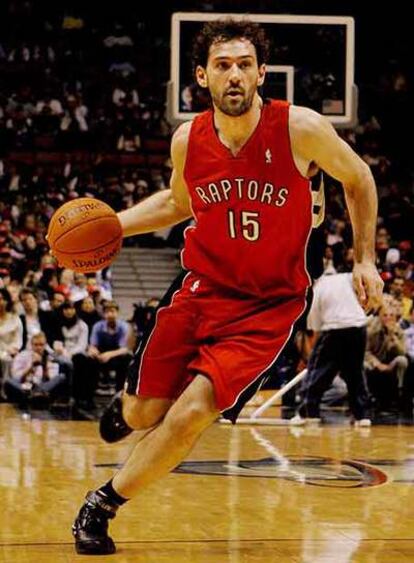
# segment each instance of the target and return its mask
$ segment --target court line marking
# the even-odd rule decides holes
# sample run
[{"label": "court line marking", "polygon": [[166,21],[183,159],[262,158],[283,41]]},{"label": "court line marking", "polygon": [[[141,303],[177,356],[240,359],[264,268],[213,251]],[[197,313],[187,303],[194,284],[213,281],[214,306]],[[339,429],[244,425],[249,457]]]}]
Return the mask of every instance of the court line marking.
[{"label": "court line marking", "polygon": [[[242,539],[215,539],[193,540],[134,540],[116,541],[117,545],[152,544],[192,544],[219,543],[249,543],[264,542],[268,543],[297,542],[302,542],[304,537],[298,538],[278,538],[274,539],[270,538]],[[358,542],[359,543],[370,542],[370,543],[387,541],[388,542],[403,542],[414,543],[414,538],[368,538],[355,540],[346,537],[336,541],[340,543]],[[74,545],[74,542],[31,542],[27,543],[0,543],[0,547],[17,547],[40,546],[55,546]],[[306,543],[329,543],[333,539],[310,539],[306,538]]]}]

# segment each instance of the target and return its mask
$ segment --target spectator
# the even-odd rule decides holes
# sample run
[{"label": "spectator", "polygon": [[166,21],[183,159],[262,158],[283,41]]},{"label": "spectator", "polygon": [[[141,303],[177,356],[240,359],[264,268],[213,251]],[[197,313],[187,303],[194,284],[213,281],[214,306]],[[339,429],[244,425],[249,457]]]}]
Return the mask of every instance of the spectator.
[{"label": "spectator", "polygon": [[395,310],[392,306],[386,304],[381,307],[379,315],[371,318],[368,327],[367,346],[365,356],[365,367],[368,386],[377,402],[378,410],[390,408],[392,397],[397,395],[399,400],[403,400],[404,377],[408,366],[403,332],[397,322],[397,316]]},{"label": "spectator", "polygon": [[42,309],[42,328],[46,336],[49,346],[53,347],[53,343],[56,341],[62,341],[63,337],[61,327],[61,309],[66,299],[64,294],[56,291],[48,303],[49,307],[47,311]]},{"label": "spectator", "polygon": [[60,283],[58,287],[56,289],[61,292],[64,293],[68,300],[69,300],[71,288],[74,284],[74,272],[71,270],[66,268],[62,270],[60,277]]},{"label": "spectator", "polygon": [[68,131],[85,132],[88,130],[88,126],[85,117],[81,112],[77,111],[78,108],[69,107],[71,108],[66,109],[61,120],[60,127],[61,131]]},{"label": "spectator", "polygon": [[22,288],[21,284],[15,281],[9,283],[6,287],[8,291],[12,301],[12,308],[13,312],[20,316],[24,311],[23,307],[20,301],[20,292]]},{"label": "spectator", "polygon": [[47,348],[47,343],[45,334],[41,332],[31,337],[30,349],[22,351],[15,356],[11,368],[11,377],[5,383],[5,394],[10,401],[20,403],[25,403],[29,400],[44,401],[55,397],[67,382],[67,366],[59,363],[57,359]]},{"label": "spectator", "polygon": [[56,116],[60,116],[63,114],[63,110],[61,102],[56,98],[53,97],[50,92],[46,92],[43,97],[38,100],[35,110],[37,114],[45,113],[45,110],[47,109],[48,115]]},{"label": "spectator", "polygon": [[49,105],[44,105],[41,111],[33,118],[33,122],[34,128],[37,134],[42,135],[51,135],[51,140],[46,141],[42,139],[42,144],[39,144],[39,139],[37,139],[37,146],[46,149],[51,149],[53,146],[53,139],[56,135],[59,129],[59,125],[60,123],[59,118],[60,114],[55,114]]},{"label": "spectator", "polygon": [[331,246],[327,246],[326,245],[323,259],[323,263],[324,273],[327,274],[332,274],[336,273],[336,270],[334,266],[334,255]]},{"label": "spectator", "polygon": [[397,278],[401,278],[405,281],[406,280],[412,281],[413,269],[413,265],[404,260],[399,260],[394,266],[394,276]]},{"label": "spectator", "polygon": [[91,342],[88,352],[90,357],[98,360],[105,368],[107,372],[114,370],[116,373],[116,390],[122,389],[125,378],[125,369],[130,359],[130,352],[127,346],[129,329],[128,323],[118,318],[119,314],[119,306],[113,301],[106,301],[103,307],[104,319],[95,324],[92,331]]},{"label": "spectator", "polygon": [[75,357],[86,352],[88,344],[88,326],[78,316],[74,304],[70,301],[65,301],[60,310],[60,325],[63,341],[55,341],[53,345],[55,351],[60,359],[70,362],[74,361]]},{"label": "spectator", "polygon": [[141,145],[141,141],[140,137],[138,133],[133,131],[131,127],[128,124],[124,129],[122,133],[119,137],[117,143],[117,150],[123,152],[135,152],[139,149]]},{"label": "spectator", "polygon": [[40,278],[36,286],[37,293],[39,297],[40,305],[41,310],[50,310],[50,300],[52,300],[56,292],[56,289],[58,285],[58,277],[57,272],[54,267],[49,267],[44,268]]},{"label": "spectator", "polygon": [[413,415],[414,380],[414,305],[411,306],[410,317],[408,326],[404,331],[405,346],[408,359],[408,366],[405,377],[403,395],[403,412],[411,416]]},{"label": "spectator", "polygon": [[111,301],[104,303],[104,319],[94,325],[87,354],[86,356],[79,356],[77,365],[75,367],[73,387],[75,399],[85,408],[93,408],[93,395],[97,387],[100,373],[102,378],[100,389],[102,394],[112,394],[123,387],[126,375],[126,370],[131,358],[128,342],[129,328],[128,323],[118,319],[119,310],[116,302]]},{"label": "spectator", "polygon": [[81,101],[71,94],[67,99],[66,107],[60,122],[60,128],[63,148],[66,150],[85,148],[84,144],[86,140],[85,134],[90,130],[86,118],[89,110],[83,105]]},{"label": "spectator", "polygon": [[70,300],[74,303],[82,300],[89,295],[87,287],[87,278],[85,274],[81,273],[74,273],[73,284],[70,289]]},{"label": "spectator", "polygon": [[399,304],[401,311],[401,315],[403,320],[410,321],[410,313],[413,303],[412,299],[404,295],[404,291],[405,281],[402,277],[395,277],[391,283],[390,288],[390,293]]},{"label": "spectator", "polygon": [[139,107],[139,98],[138,91],[134,88],[127,85],[129,84],[120,82],[114,89],[112,95],[112,101],[115,106],[119,107],[123,107],[127,104],[131,107]]},{"label": "spectator", "polygon": [[[99,274],[93,274],[95,275],[88,274],[88,290],[89,294],[95,299],[95,305],[103,301],[108,301],[112,300],[112,289],[110,280],[107,276],[104,280],[104,276]],[[109,277],[108,270],[107,272]]]},{"label": "spectator", "polygon": [[3,382],[10,376],[10,368],[12,360],[22,346],[22,327],[20,319],[12,310],[12,301],[9,292],[4,288],[0,288],[0,378]]},{"label": "spectator", "polygon": [[343,378],[348,389],[349,404],[356,426],[369,426],[371,422],[368,416],[368,398],[363,379],[363,366],[366,338],[366,316],[353,290],[351,273],[323,275],[314,285],[314,298],[307,321],[308,329],[316,331],[318,336],[308,364],[308,373],[303,383],[303,399],[296,416],[290,421],[292,425],[303,425],[308,419],[320,419],[319,408],[322,397],[334,380],[337,373]]},{"label": "spectator", "polygon": [[32,127],[33,123],[31,118],[26,116],[24,110],[21,106],[17,106],[15,110],[10,115],[6,122],[6,127],[13,133],[13,142],[15,147],[21,149],[28,148],[32,142]]},{"label": "spectator", "polygon": [[142,304],[134,304],[134,308],[133,315],[131,321],[135,326],[135,331],[139,340],[141,339],[144,333],[149,331],[151,326],[155,322],[155,318],[156,312],[160,302],[158,298],[152,297],[146,301],[144,305]]},{"label": "spectator", "polygon": [[83,320],[88,326],[89,332],[89,338],[90,338],[92,331],[93,326],[102,319],[96,308],[95,303],[92,297],[88,295],[78,303],[78,314],[79,318]]},{"label": "spectator", "polygon": [[21,290],[20,295],[20,299],[24,312],[20,316],[23,329],[22,342],[22,347],[27,348],[30,343],[33,336],[43,330],[47,330],[46,324],[47,324],[45,312],[39,309],[38,300],[33,290],[26,287]]}]

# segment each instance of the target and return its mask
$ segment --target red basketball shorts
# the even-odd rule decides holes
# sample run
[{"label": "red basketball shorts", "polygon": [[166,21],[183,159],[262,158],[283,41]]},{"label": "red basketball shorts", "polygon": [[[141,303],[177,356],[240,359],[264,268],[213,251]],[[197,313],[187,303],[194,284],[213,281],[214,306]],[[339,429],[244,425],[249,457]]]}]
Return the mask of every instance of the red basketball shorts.
[{"label": "red basketball shorts", "polygon": [[216,286],[192,273],[188,273],[179,277],[169,290],[158,308],[153,325],[143,339],[129,368],[127,392],[146,397],[176,399],[198,373],[209,378],[213,384],[216,404],[222,415],[234,422],[246,401],[250,399],[267,377],[266,373],[279,356],[292,333],[295,323],[304,312],[306,307],[305,295],[287,299],[260,299],[235,293]]}]

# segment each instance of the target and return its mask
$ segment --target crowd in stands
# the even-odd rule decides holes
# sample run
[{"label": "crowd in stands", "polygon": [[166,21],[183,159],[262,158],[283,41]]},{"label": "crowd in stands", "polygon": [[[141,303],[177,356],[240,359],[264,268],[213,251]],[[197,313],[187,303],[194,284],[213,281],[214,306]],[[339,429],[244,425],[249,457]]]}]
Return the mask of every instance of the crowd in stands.
[{"label": "crowd in stands", "polygon": [[[139,21],[134,27],[131,22],[103,24],[97,15],[93,19],[56,9],[45,14],[32,2],[9,2],[8,25],[3,27],[0,45],[0,75],[2,79],[2,91],[0,97],[0,140],[3,153],[13,150],[89,150],[99,152],[116,152],[135,153],[141,149],[141,137],[150,131],[152,136],[167,137],[171,128],[163,116],[164,92],[160,82],[156,90],[138,71],[142,64],[143,45],[151,38],[140,32]],[[20,9],[18,14],[13,14],[13,8]],[[147,95],[140,95],[143,87]]]},{"label": "crowd in stands", "polygon": [[[115,21],[91,9],[63,10],[56,6],[45,13],[31,1],[10,0],[3,5],[0,47],[0,239],[0,354],[4,395],[15,398],[34,386],[39,394],[57,392],[70,381],[70,392],[88,408],[99,376],[119,388],[131,345],[126,344],[125,326],[116,318],[119,354],[97,344],[103,322],[110,326],[118,308],[112,303],[110,271],[86,276],[59,269],[49,253],[45,237],[48,222],[55,209],[68,199],[85,196],[102,198],[117,210],[130,206],[169,184],[170,165],[167,148],[172,129],[165,118],[166,84],[168,77],[169,13],[158,15],[158,27],[138,11],[123,14]],[[392,61],[393,50],[380,74],[367,71],[367,83],[360,78],[360,118],[357,127],[339,132],[371,167],[379,190],[379,215],[376,243],[379,270],[385,283],[386,298],[381,313],[370,317],[366,368],[372,391],[381,400],[387,394],[379,380],[394,371],[400,388],[412,398],[414,371],[414,217],[413,172],[408,140],[413,129],[413,112],[408,103],[413,88],[401,54],[401,65]],[[327,217],[321,232],[324,272],[350,271],[353,259],[351,226],[340,187],[333,179],[326,179]],[[147,152],[149,139],[166,140],[156,161]],[[192,8],[214,10],[216,2],[192,2]],[[166,242],[181,247],[182,238],[180,231]],[[139,239],[139,244],[155,244],[150,235]],[[124,156],[146,155],[143,160],[124,160]],[[89,375],[90,388],[83,388],[85,372]],[[263,12],[269,11],[267,1],[259,2]],[[237,12],[237,2],[228,2],[234,8]]]},{"label": "crowd in stands", "polygon": [[29,401],[45,399],[47,403],[56,397],[71,400],[76,404],[88,409],[93,409],[94,395],[99,385],[102,393],[105,389],[112,391],[122,388],[131,351],[134,347],[134,330],[129,324],[118,318],[118,305],[112,300],[111,289],[102,276],[92,276],[88,278],[82,274],[74,274],[69,270],[58,271],[50,262],[40,277],[36,275],[25,285],[14,278],[0,289],[0,362],[1,368],[0,391],[1,398],[25,404]]},{"label": "crowd in stands", "polygon": [[103,275],[84,275],[65,269],[60,272],[51,261],[41,275],[34,275],[26,285],[14,278],[0,288],[0,399],[16,402],[22,406],[48,406],[53,402],[92,412],[96,409],[95,395],[110,395],[123,388],[130,359],[145,326],[150,322],[156,305],[152,300],[144,307],[138,305],[131,323],[119,318],[119,307],[113,299],[110,285]]}]

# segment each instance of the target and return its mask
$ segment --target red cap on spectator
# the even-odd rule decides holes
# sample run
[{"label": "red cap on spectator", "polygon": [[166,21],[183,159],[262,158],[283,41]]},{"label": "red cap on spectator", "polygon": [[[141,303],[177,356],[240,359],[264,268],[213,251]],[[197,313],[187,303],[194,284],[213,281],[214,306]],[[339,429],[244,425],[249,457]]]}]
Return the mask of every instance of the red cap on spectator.
[{"label": "red cap on spectator", "polygon": [[383,281],[388,281],[394,278],[391,272],[387,271],[383,271],[382,273],[381,271],[380,277],[381,277]]},{"label": "red cap on spectator", "polygon": [[87,288],[89,294],[101,293],[100,292],[100,288],[98,286],[94,285],[88,285]]},{"label": "red cap on spectator", "polygon": [[401,241],[398,246],[400,250],[410,250],[412,246],[411,241],[409,240],[403,240],[405,241]]},{"label": "red cap on spectator", "polygon": [[1,247],[0,250],[0,255],[10,255],[11,253],[11,252],[10,248],[6,247]]},{"label": "red cap on spectator", "polygon": [[4,268],[0,268],[0,277],[6,277],[10,275],[10,271],[8,269]]},{"label": "red cap on spectator", "polygon": [[54,292],[62,293],[67,298],[68,298],[70,294],[70,290],[66,285],[60,284],[54,288]]}]

